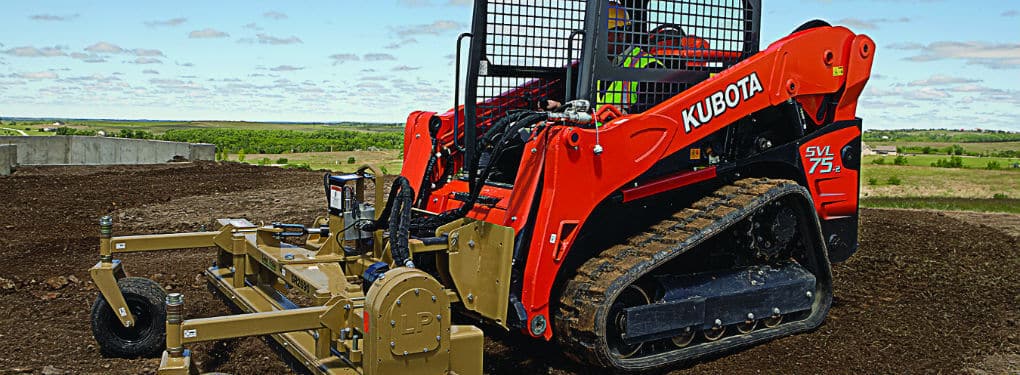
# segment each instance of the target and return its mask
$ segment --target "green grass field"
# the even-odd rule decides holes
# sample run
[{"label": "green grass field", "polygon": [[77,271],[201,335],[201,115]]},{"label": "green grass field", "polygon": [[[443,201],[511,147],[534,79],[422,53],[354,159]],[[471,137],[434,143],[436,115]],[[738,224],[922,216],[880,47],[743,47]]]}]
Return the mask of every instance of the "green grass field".
[{"label": "green grass field", "polygon": [[919,149],[928,146],[937,150],[941,150],[954,145],[959,145],[969,152],[986,153],[1014,150],[1020,150],[1020,141],[965,143],[937,142],[921,142],[877,141],[867,141],[866,143],[872,147],[885,146],[893,146]]},{"label": "green grass field", "polygon": [[[1013,169],[1009,167],[1015,163],[1020,163],[1020,158],[977,157],[960,156],[964,168],[981,169],[986,169],[989,162],[997,162],[1001,168],[1005,170],[1020,171],[1020,169]],[[949,155],[903,155],[906,161],[908,166],[912,166],[931,167],[932,164],[941,159],[950,159]],[[884,165],[889,165],[894,164],[895,156],[887,156],[869,155],[863,157],[863,162],[868,165],[876,165],[875,160],[882,159]]]},{"label": "green grass field", "polygon": [[982,199],[945,197],[863,197],[860,204],[864,207],[881,208],[916,209],[923,209],[945,211],[1003,212],[1016,214],[1020,214],[1020,199],[1002,198]]},{"label": "green grass field", "polygon": [[[944,197],[979,198],[992,198],[997,194],[1004,194],[1010,197],[1020,198],[1020,170],[996,170],[922,167],[918,166],[897,166],[864,164],[862,168],[862,197]],[[901,181],[899,185],[890,184],[889,180],[895,178]],[[870,183],[873,178],[876,184]]]},{"label": "green grass field", "polygon": [[[937,154],[904,155],[905,165],[893,165],[897,156],[867,156],[863,158],[861,185],[861,204],[865,207],[876,207],[1005,212],[1020,213],[1020,168],[1011,168],[1020,158],[961,156],[962,168],[936,168],[931,165],[939,160],[951,158],[942,151]],[[893,146],[920,149],[927,146],[940,151],[958,144],[968,153],[987,154],[999,152],[1020,152],[1020,133],[933,130],[935,131],[868,131],[863,138],[871,146]],[[172,129],[291,130],[313,132],[324,129],[335,129],[371,132],[403,132],[402,124],[368,124],[350,123],[330,124],[233,122],[217,121],[169,121],[161,122],[139,121],[65,120],[68,125],[80,129],[104,130],[113,135],[122,129],[143,130],[158,135]],[[339,172],[350,172],[365,164],[376,165],[391,174],[399,173],[402,163],[400,150],[319,152],[275,154],[246,154],[244,163],[271,165],[283,164],[306,165],[312,169],[323,169]],[[0,122],[0,126],[22,130],[29,128],[28,135],[52,135],[36,130],[42,127],[51,125],[54,120],[39,120],[34,123],[25,120],[11,125],[9,121]],[[1000,169],[987,170],[989,162],[997,162]],[[18,133],[0,129],[0,135],[17,135]],[[229,154],[226,159],[238,161],[238,154]],[[873,163],[879,159],[884,160],[882,164]]]},{"label": "green grass field", "polygon": [[[127,120],[60,120],[70,127],[79,129],[103,130],[109,133],[115,133],[121,129],[142,130],[157,134],[161,134],[171,129],[235,129],[258,130],[287,130],[310,131],[326,129],[336,129],[373,132],[403,132],[403,124],[373,123],[354,123],[350,122],[332,123],[286,123],[231,121],[149,121]],[[28,127],[34,130],[50,126],[57,120],[49,119],[42,120],[23,120],[12,126],[3,125],[3,127],[9,127],[23,130]],[[51,135],[54,133],[46,133],[35,131],[36,135]]]},{"label": "green grass field", "polygon": [[1020,132],[1014,132],[990,130],[979,131],[975,130],[889,130],[869,129],[864,132],[862,139],[867,143],[882,141],[886,141],[894,143],[915,142],[930,143],[928,142],[962,143],[1020,141]]},{"label": "green grass field", "polygon": [[[379,168],[384,168],[386,173],[395,174],[400,172],[402,165],[402,160],[400,156],[400,150],[383,150],[379,151],[322,152],[278,154],[245,154],[245,163],[257,164],[264,158],[269,160],[269,164],[276,164],[282,158],[287,159],[285,164],[307,164],[310,168],[315,170],[324,169],[336,172],[352,172],[363,165],[369,164]],[[229,154],[227,160],[238,161],[238,154]],[[349,163],[350,158],[354,158],[354,163]]]}]

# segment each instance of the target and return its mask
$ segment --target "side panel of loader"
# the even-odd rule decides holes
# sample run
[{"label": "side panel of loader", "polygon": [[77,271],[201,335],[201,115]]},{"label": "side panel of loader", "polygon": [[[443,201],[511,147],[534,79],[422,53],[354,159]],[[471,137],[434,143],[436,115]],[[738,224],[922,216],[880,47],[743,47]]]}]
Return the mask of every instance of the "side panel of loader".
[{"label": "side panel of loader", "polygon": [[[553,283],[578,231],[561,233],[562,223],[577,223],[581,227],[597,204],[634,179],[663,157],[674,153],[756,111],[802,97],[823,96],[838,92],[846,84],[845,75],[832,75],[832,65],[846,66],[852,55],[861,51],[851,51],[850,46],[873,49],[873,45],[867,37],[855,35],[844,27],[814,29],[795,34],[774,43],[766,50],[665,102],[639,115],[625,116],[598,129],[558,128],[549,130],[549,154],[544,171],[545,181],[524,277],[522,300],[530,319],[548,317]],[[685,122],[693,110],[711,105],[712,97],[720,92],[725,93],[734,84],[743,94],[739,105],[717,112],[709,121]],[[599,155],[591,152],[597,143],[605,151]],[[532,335],[551,338],[552,332],[546,331]],[[839,193],[856,196],[856,187]],[[836,175],[857,174],[852,171],[840,171]],[[824,57],[837,51],[830,61]],[[840,99],[853,101],[857,98],[845,98]]]}]

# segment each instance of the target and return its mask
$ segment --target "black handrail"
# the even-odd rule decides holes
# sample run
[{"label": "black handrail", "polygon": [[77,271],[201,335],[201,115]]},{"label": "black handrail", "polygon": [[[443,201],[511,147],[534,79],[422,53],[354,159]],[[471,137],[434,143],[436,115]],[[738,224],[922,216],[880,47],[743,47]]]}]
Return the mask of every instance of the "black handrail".
[{"label": "black handrail", "polygon": [[574,100],[573,95],[573,76],[572,78],[573,62],[572,56],[573,48],[573,43],[575,36],[579,35],[584,36],[585,32],[582,30],[575,29],[570,34],[567,41],[567,57],[566,86],[565,99],[564,103]]},{"label": "black handrail", "polygon": [[473,37],[473,34],[465,32],[459,35],[456,42],[455,63],[455,72],[454,83],[455,87],[454,96],[454,104],[453,109],[454,113],[453,134],[454,137],[453,142],[454,148],[459,151],[464,151],[464,148],[458,144],[459,114],[459,83],[461,60],[461,45],[463,39]]}]

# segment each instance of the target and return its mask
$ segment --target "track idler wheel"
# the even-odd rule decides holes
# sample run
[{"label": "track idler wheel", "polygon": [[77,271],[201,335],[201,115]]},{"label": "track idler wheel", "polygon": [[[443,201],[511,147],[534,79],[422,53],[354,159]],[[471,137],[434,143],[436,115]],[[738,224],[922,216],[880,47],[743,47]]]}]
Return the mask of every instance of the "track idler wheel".
[{"label": "track idler wheel", "polygon": [[101,294],[92,305],[90,318],[93,335],[100,347],[102,353],[109,356],[130,358],[137,357],[151,357],[159,355],[164,349],[166,341],[166,318],[165,303],[166,293],[158,283],[149,279],[137,277],[127,277],[118,280],[117,284],[135,320],[131,327],[124,327],[105,298]]},{"label": "track idler wheel", "polygon": [[625,288],[616,299],[609,311],[609,315],[610,319],[607,328],[607,342],[612,354],[620,358],[628,358],[639,352],[644,343],[630,344],[625,343],[622,336],[625,330],[626,324],[626,315],[624,309],[632,307],[650,304],[651,300],[646,292],[641,288],[635,285],[630,285]]}]

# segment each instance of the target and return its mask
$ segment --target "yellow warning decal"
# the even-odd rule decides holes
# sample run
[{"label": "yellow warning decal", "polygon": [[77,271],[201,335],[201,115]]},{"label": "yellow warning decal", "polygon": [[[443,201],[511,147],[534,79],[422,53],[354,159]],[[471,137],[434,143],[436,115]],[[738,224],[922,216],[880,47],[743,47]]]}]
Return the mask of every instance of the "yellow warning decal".
[{"label": "yellow warning decal", "polygon": [[844,67],[840,66],[834,66],[833,69],[833,77],[837,77],[845,75],[844,74]]},{"label": "yellow warning decal", "polygon": [[690,151],[690,159],[693,160],[701,159],[701,149],[699,148],[692,148]]}]

